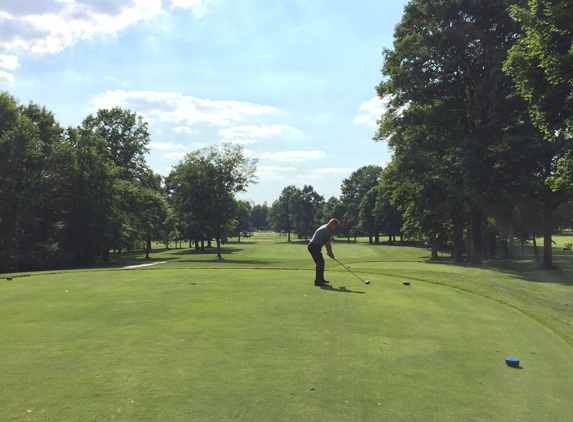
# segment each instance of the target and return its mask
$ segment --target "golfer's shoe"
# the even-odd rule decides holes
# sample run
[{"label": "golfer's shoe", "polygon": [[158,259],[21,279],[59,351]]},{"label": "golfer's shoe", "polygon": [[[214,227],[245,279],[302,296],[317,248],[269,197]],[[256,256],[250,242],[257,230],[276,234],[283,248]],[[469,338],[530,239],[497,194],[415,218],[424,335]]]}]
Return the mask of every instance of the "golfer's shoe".
[{"label": "golfer's shoe", "polygon": [[321,280],[323,281],[315,281],[314,284],[316,286],[323,286],[328,285],[329,281],[325,280]]}]

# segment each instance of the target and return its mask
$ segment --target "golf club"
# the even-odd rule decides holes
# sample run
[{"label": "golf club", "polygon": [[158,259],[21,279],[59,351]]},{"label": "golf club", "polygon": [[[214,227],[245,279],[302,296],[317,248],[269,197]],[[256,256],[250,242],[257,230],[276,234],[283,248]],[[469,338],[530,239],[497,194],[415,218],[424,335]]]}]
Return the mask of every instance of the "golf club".
[{"label": "golf club", "polygon": [[369,280],[363,280],[357,275],[347,267],[335,258],[333,258],[333,259],[347,270],[353,274],[355,276],[362,282],[367,285],[371,284]]}]

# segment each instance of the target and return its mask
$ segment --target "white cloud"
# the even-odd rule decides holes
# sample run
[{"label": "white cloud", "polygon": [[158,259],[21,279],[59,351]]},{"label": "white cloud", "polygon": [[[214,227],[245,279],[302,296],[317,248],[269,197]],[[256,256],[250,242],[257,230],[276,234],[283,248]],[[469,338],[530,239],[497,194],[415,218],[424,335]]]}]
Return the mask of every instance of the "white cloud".
[{"label": "white cloud", "polygon": [[19,67],[19,61],[17,56],[10,55],[0,54],[0,67],[5,68],[10,70],[14,70]]},{"label": "white cloud", "polygon": [[190,134],[195,132],[194,130],[186,126],[176,126],[178,127],[174,127],[172,130],[178,133],[183,133]]},{"label": "white cloud", "polygon": [[245,145],[257,143],[257,140],[253,139],[238,139],[234,140],[222,140],[225,142],[229,142],[235,144],[241,145]]},{"label": "white cloud", "polygon": [[17,6],[14,1],[0,7],[0,45],[7,50],[21,49],[41,53],[55,53],[61,51],[73,43],[81,39],[90,39],[95,35],[107,33],[114,34],[128,26],[142,20],[147,20],[163,12],[161,0],[139,0],[135,1],[127,0],[104,1],[84,0],[50,0],[43,2],[34,2],[39,8]]},{"label": "white cloud", "polygon": [[389,99],[382,100],[376,96],[369,100],[364,102],[360,105],[359,110],[364,113],[359,115],[353,119],[355,123],[360,124],[366,124],[370,126],[377,126],[376,120],[380,119],[382,115],[386,110]]},{"label": "white cloud", "polygon": [[301,162],[309,160],[319,159],[325,157],[327,154],[323,151],[319,150],[309,151],[300,151],[287,151],[272,153],[263,153],[259,156],[265,159],[269,159],[282,162]]},{"label": "white cloud", "polygon": [[9,83],[14,82],[14,76],[8,72],[0,71],[0,84]]},{"label": "white cloud", "polygon": [[311,172],[312,175],[333,175],[346,174],[350,174],[356,170],[358,169],[354,168],[346,168],[330,167],[332,168],[327,168],[313,169]]},{"label": "white cloud", "polygon": [[184,158],[187,153],[185,152],[174,152],[170,153],[164,154],[166,155],[164,156],[170,159],[176,159],[180,160]]},{"label": "white cloud", "polygon": [[233,123],[244,121],[249,117],[275,112],[276,108],[268,106],[244,102],[226,100],[214,101],[207,99],[200,99],[190,96],[185,96],[175,92],[133,91],[127,92],[123,90],[109,91],[92,99],[92,103],[98,108],[111,108],[117,106],[127,108],[140,114],[150,121],[157,119],[161,121],[190,126],[200,123],[211,125],[226,126]]},{"label": "white cloud", "polygon": [[339,179],[341,175],[348,175],[357,169],[355,168],[345,168],[332,167],[328,168],[324,168],[314,169],[308,174],[302,175],[298,175],[297,179],[301,181],[310,180],[319,180],[331,178],[335,179]]},{"label": "white cloud", "polygon": [[175,144],[171,142],[153,142],[153,141],[149,143],[149,147],[152,149],[165,150],[182,149],[186,149],[187,148],[183,145],[179,144]]},{"label": "white cloud", "polygon": [[[165,12],[162,5],[162,0],[45,0],[38,1],[24,0],[14,0],[0,3],[0,46],[7,50],[26,50],[41,53],[57,53],[81,39],[89,39],[98,34],[115,34],[127,27],[143,20],[148,20]],[[202,17],[207,11],[207,5],[211,0],[170,0],[170,8],[190,8],[196,18]]]},{"label": "white cloud", "polygon": [[283,135],[296,136],[300,136],[300,131],[288,125],[275,124],[273,125],[260,126],[244,125],[221,129],[218,133],[226,140],[234,141],[237,140],[253,140],[256,142],[257,139]]},{"label": "white cloud", "polygon": [[170,0],[171,8],[191,8],[195,18],[201,18],[207,13],[207,9],[206,5],[212,0]]},{"label": "white cloud", "polygon": [[263,166],[259,166],[261,167],[257,167],[257,176],[262,179],[269,180],[282,180],[287,179],[286,173],[296,171],[296,168],[292,167]]}]

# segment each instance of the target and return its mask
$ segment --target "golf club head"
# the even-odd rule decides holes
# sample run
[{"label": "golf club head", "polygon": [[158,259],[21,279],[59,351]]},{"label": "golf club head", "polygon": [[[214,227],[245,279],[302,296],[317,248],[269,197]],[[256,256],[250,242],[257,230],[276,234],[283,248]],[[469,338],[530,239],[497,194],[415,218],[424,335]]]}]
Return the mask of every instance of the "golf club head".
[{"label": "golf club head", "polygon": [[370,280],[366,280],[365,279],[364,284],[369,285],[370,285]]}]

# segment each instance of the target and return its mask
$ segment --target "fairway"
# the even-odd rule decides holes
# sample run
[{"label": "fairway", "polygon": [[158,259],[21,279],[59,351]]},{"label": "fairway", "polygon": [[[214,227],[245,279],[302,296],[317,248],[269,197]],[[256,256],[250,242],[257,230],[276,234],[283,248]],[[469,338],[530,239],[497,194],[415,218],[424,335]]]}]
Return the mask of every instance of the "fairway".
[{"label": "fairway", "polygon": [[[123,257],[116,268],[37,274],[0,281],[0,421],[433,421],[567,421],[573,411],[573,357],[568,328],[558,329],[559,320],[569,316],[556,305],[551,314],[541,306],[555,296],[567,301],[573,297],[570,282],[542,284],[506,271],[427,263],[427,251],[417,248],[336,242],[333,248],[338,259],[373,284],[368,286],[330,260],[327,267],[328,288],[313,287],[313,264],[302,242],[286,243],[286,238],[263,233],[244,242],[228,244],[220,262],[211,254],[195,254],[189,249],[172,249],[154,254],[152,261],[164,264],[127,270],[121,266],[147,262],[140,255]],[[505,365],[507,355],[520,358],[521,368],[513,369]],[[546,289],[541,299],[536,289]]]}]

